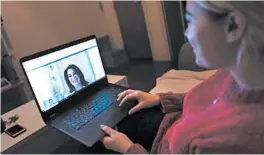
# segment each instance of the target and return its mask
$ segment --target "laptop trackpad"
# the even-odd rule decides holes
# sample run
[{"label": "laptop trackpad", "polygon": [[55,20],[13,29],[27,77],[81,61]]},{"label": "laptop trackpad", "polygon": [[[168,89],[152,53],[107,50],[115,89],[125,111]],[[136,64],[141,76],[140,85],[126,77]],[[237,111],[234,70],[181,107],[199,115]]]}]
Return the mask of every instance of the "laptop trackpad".
[{"label": "laptop trackpad", "polygon": [[86,125],[80,129],[80,130],[75,133],[74,132],[74,137],[78,137],[77,140],[90,147],[95,143],[100,140],[102,139],[102,137],[106,134],[101,130],[100,125],[102,124],[106,125],[110,127],[113,127],[127,115],[128,111],[128,109],[121,108],[119,107],[117,102],[115,103],[114,103],[107,109],[101,113],[93,119]]}]

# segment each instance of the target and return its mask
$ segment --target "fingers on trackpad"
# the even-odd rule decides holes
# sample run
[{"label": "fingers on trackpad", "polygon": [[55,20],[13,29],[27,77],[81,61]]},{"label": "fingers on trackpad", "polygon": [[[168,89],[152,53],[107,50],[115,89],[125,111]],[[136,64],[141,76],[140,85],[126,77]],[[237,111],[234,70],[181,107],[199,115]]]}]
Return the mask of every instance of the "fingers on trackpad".
[{"label": "fingers on trackpad", "polygon": [[124,103],[121,107],[123,109],[130,109],[134,107],[138,102],[139,101],[133,100],[132,101],[128,101]]}]

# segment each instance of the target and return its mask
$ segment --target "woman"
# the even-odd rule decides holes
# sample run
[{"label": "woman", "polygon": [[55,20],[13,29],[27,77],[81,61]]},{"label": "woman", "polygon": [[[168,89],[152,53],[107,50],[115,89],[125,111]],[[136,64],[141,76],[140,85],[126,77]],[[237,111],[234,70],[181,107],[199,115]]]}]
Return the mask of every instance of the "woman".
[{"label": "woman", "polygon": [[[193,48],[196,58],[196,63],[201,66],[210,69],[219,68],[218,72],[210,78],[194,88],[186,94],[181,94],[165,93],[154,96],[140,91],[128,90],[120,94],[119,99],[121,105],[131,99],[136,99],[140,102],[128,112],[132,114],[142,109],[158,106],[161,106],[162,112],[166,113],[161,123],[155,139],[152,145],[150,153],[264,153],[264,43],[264,25],[263,20],[264,10],[264,6],[263,2],[215,1],[188,1],[186,9],[186,18],[188,22],[188,27],[185,34]],[[147,153],[146,149],[135,141],[133,142],[124,134],[108,127],[104,125],[101,125],[102,130],[108,135],[101,139],[106,148],[122,153]]]},{"label": "woman", "polygon": [[72,93],[79,90],[84,87],[88,85],[90,83],[86,81],[82,72],[76,65],[70,64],[72,65],[70,65],[65,69],[64,73],[64,77],[67,84],[69,88],[70,92],[71,93]]}]

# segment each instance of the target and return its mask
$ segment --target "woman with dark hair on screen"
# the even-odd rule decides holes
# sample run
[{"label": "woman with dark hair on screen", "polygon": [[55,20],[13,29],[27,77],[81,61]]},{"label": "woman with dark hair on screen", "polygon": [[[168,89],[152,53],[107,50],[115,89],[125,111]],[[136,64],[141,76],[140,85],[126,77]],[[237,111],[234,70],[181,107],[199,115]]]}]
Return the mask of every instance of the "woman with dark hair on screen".
[{"label": "woman with dark hair on screen", "polygon": [[76,65],[70,64],[72,65],[70,65],[65,69],[64,73],[64,77],[67,84],[69,88],[70,92],[71,93],[72,93],[79,90],[84,87],[88,85],[90,83],[86,81],[82,72]]}]

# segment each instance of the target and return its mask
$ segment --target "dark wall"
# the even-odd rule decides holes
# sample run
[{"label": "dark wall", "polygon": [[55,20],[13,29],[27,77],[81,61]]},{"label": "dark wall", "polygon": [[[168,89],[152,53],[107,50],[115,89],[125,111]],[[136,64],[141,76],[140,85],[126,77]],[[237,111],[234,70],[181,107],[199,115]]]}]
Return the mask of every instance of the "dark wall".
[{"label": "dark wall", "polygon": [[142,6],[140,2],[128,1],[114,1],[114,6],[117,16],[121,31],[122,36],[124,43],[124,47],[126,52],[130,59],[138,60],[145,59],[152,59],[152,54],[148,36],[147,28],[146,25],[143,11]]},{"label": "dark wall", "polygon": [[181,14],[183,10],[181,10],[180,8],[184,9],[181,1],[164,1],[163,3],[162,1],[163,10],[165,18],[165,22],[167,30],[169,46],[170,46],[170,50],[172,57],[172,62],[173,68],[178,69],[178,58],[181,47],[185,42],[184,33],[185,28],[183,27],[183,23],[181,23],[185,20],[183,19]]}]

